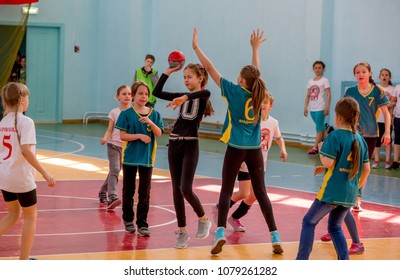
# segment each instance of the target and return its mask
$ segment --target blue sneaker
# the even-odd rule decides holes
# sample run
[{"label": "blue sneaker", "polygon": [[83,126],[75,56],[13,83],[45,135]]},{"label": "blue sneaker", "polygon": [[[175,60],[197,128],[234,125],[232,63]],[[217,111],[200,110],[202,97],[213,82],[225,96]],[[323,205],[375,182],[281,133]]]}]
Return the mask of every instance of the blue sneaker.
[{"label": "blue sneaker", "polygon": [[216,255],[214,254],[219,254],[222,250],[223,245],[226,243],[226,239],[224,233],[225,229],[222,227],[218,227],[216,233],[216,234],[211,251],[211,254]]},{"label": "blue sneaker", "polygon": [[282,254],[283,252],[283,250],[281,244],[279,233],[276,231],[274,231],[270,233],[271,235],[271,241],[273,249],[273,253],[276,254]]}]

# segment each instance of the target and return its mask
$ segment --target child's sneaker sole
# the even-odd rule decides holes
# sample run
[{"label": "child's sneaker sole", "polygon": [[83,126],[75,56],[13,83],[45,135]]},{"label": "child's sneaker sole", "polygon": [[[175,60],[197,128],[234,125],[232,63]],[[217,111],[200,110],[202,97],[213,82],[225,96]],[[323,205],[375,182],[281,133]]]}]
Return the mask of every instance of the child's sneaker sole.
[{"label": "child's sneaker sole", "polygon": [[275,244],[277,245],[273,245],[273,253],[276,254],[282,254],[283,252],[282,246],[279,244]]},{"label": "child's sneaker sole", "polygon": [[222,252],[222,248],[225,243],[226,243],[226,239],[225,238],[221,238],[217,241],[216,241],[212,248],[211,253],[211,254],[215,255],[220,253]]},{"label": "child's sneaker sole", "polygon": [[110,203],[107,208],[108,210],[112,210],[116,208],[118,206],[122,204],[122,201],[120,199],[116,199]]}]

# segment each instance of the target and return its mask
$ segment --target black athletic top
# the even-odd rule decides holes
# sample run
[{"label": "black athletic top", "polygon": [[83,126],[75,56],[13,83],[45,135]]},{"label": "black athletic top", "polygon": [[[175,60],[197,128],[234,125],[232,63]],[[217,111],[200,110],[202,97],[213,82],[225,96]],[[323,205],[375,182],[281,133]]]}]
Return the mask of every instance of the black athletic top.
[{"label": "black athletic top", "polygon": [[210,90],[201,90],[196,92],[190,93],[175,93],[162,91],[163,87],[169,76],[163,73],[160,78],[154,89],[152,94],[158,98],[171,101],[175,98],[180,97],[184,95],[188,95],[188,100],[180,106],[180,111],[179,116],[176,121],[172,130],[171,133],[180,137],[198,137],[198,131],[206,106],[208,100],[210,96]]}]

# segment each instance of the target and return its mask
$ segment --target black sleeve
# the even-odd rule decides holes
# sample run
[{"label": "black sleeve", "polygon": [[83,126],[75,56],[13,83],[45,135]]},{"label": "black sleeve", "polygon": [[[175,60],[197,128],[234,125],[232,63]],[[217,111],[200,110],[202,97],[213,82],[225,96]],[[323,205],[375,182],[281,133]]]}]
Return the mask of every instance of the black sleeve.
[{"label": "black sleeve", "polygon": [[196,99],[198,98],[207,99],[209,98],[211,94],[209,90],[202,90],[194,92],[187,94],[186,94],[188,98],[188,100]]},{"label": "black sleeve", "polygon": [[163,91],[163,87],[169,76],[163,73],[157,83],[152,93],[155,97],[166,100],[171,101],[175,98],[185,95],[185,93],[175,93],[167,92]]}]

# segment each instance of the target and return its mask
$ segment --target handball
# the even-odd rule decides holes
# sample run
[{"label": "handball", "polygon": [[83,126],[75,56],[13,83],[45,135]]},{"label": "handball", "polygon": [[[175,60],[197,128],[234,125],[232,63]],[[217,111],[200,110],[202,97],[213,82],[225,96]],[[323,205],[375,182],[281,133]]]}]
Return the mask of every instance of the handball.
[{"label": "handball", "polygon": [[168,59],[169,66],[170,68],[174,68],[178,66],[183,66],[185,63],[185,55],[181,52],[176,50],[174,51],[173,51],[169,54]]}]

